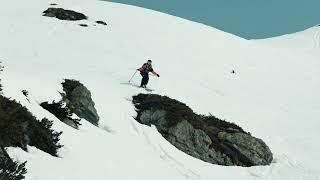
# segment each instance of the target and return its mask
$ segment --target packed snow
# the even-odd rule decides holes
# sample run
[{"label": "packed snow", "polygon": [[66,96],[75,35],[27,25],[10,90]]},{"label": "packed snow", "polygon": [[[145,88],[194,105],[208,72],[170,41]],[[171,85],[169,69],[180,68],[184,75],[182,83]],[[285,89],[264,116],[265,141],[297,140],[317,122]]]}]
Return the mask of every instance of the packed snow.
[{"label": "packed snow", "polygon": [[[60,142],[65,146],[59,150],[59,159],[32,147],[26,152],[17,148],[8,148],[10,156],[19,161],[27,161],[27,180],[101,180],[105,179],[118,180],[128,179],[135,180],[149,179],[202,180],[216,179],[223,180],[237,179],[242,180],[270,179],[275,180],[320,180],[320,168],[317,161],[320,160],[319,128],[320,104],[320,81],[319,27],[315,27],[303,32],[273,39],[249,41],[204,25],[154,11],[126,5],[94,0],[57,0],[58,7],[79,11],[87,15],[89,19],[76,22],[64,21],[42,16],[42,12],[47,9],[53,1],[43,0],[31,1],[2,1],[0,9],[0,59],[5,67],[1,77],[5,96],[15,99],[25,106],[38,118],[46,117],[54,121],[54,130],[63,131]],[[153,60],[154,69],[160,74],[160,78],[152,76],[148,85],[156,94],[165,95],[185,103],[198,113],[205,114],[211,113],[220,118],[236,123],[255,136],[264,140],[274,153],[272,165],[246,168],[240,167],[227,167],[209,164],[183,153],[170,144],[157,132],[156,128],[141,125],[132,118],[137,114],[131,102],[132,96],[147,91],[126,84],[134,72],[149,58]],[[100,116],[100,126],[96,127],[82,119],[79,131],[64,124],[38,105],[42,102],[60,99],[61,83],[64,78],[80,80],[91,92]],[[30,94],[30,104],[21,91],[26,89]],[[105,20],[109,25],[94,25],[96,20]],[[132,81],[138,85],[141,78],[138,73]],[[80,27],[81,22],[90,27]]]}]

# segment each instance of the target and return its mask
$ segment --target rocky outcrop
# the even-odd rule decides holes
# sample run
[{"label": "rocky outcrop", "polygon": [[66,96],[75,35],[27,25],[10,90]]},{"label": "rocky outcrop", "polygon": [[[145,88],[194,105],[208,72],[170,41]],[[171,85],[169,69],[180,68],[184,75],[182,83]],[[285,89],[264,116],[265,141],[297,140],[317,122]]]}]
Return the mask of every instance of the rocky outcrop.
[{"label": "rocky outcrop", "polygon": [[87,19],[87,16],[81,13],[71,10],[66,10],[62,8],[49,8],[43,12],[43,16],[51,17],[55,17],[61,20],[63,20],[74,21]]},{"label": "rocky outcrop", "polygon": [[206,116],[195,114],[189,107],[182,103],[164,96],[149,94],[140,94],[133,97],[133,102],[136,108],[138,114],[136,120],[141,123],[147,125],[155,125],[164,138],[180,150],[194,157],[210,163],[229,166],[231,165],[244,166],[267,165],[271,163],[272,159],[272,153],[266,144],[260,139],[254,137],[235,124],[221,120],[211,115],[210,116]]},{"label": "rocky outcrop", "polygon": [[71,112],[76,114],[79,117],[85,119],[91,123],[98,126],[99,118],[96,108],[95,110],[95,104],[92,99],[91,94],[91,92],[82,84],[78,81],[75,80],[65,79],[66,80],[62,83],[63,89],[65,93],[62,93],[62,97],[63,97],[62,101],[66,103],[66,105]]}]

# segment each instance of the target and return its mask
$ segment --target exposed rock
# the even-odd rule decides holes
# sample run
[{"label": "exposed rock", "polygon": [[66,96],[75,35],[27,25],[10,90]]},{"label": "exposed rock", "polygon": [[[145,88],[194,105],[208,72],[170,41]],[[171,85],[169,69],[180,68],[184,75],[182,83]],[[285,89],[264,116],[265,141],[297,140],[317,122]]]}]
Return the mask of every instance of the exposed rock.
[{"label": "exposed rock", "polygon": [[88,26],[87,24],[79,24],[79,26],[85,27],[89,27]]},{"label": "exposed rock", "polygon": [[62,101],[66,103],[66,106],[70,109],[72,113],[74,113],[79,117],[85,119],[91,123],[95,125],[98,125],[99,119],[99,117],[95,108],[95,104],[92,99],[90,91],[82,84],[78,81],[74,80],[65,79],[65,82],[62,83],[65,94],[62,94],[63,98],[63,100]]},{"label": "exposed rock", "polygon": [[244,166],[265,165],[270,164],[272,160],[272,154],[269,148],[263,141],[252,136],[234,123],[230,123],[219,119],[213,116],[196,115],[189,107],[182,103],[164,96],[162,96],[151,94],[140,94],[133,97],[133,101],[138,113],[136,120],[142,124],[151,125],[155,125],[164,138],[180,150],[194,157],[210,163],[229,166],[232,165]]},{"label": "exposed rock", "polygon": [[58,4],[54,3],[49,4],[52,6],[56,6]]},{"label": "exposed rock", "polygon": [[107,23],[103,21],[102,21],[96,21],[97,24],[105,25],[106,27]]},{"label": "exposed rock", "polygon": [[195,129],[188,121],[184,120],[176,125],[175,127],[170,128],[166,137],[169,142],[174,145],[179,149],[192,156],[202,160],[208,162],[215,164],[226,165],[235,165],[229,157],[221,153],[216,151],[212,148],[210,148],[212,142],[209,136],[203,131],[199,129]]},{"label": "exposed rock", "polygon": [[43,16],[51,17],[55,17],[61,20],[65,20],[74,21],[87,19],[87,15],[86,17],[84,14],[70,10],[66,10],[62,8],[49,8],[43,12]]}]

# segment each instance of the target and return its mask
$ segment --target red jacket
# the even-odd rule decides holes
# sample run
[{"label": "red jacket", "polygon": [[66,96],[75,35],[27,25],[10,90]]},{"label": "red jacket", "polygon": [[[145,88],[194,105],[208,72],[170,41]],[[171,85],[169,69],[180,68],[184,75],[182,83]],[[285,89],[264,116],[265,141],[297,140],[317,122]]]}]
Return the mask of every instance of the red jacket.
[{"label": "red jacket", "polygon": [[154,75],[158,75],[157,74],[152,67],[152,65],[147,63],[143,64],[144,65],[140,68],[138,69],[136,69],[142,73],[149,73],[150,72],[154,74]]}]

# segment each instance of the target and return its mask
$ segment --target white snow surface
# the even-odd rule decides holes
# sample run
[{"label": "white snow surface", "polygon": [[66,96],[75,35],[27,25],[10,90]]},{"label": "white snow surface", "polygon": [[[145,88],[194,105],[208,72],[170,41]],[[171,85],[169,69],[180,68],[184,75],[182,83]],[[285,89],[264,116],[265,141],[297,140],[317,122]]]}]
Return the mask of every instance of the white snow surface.
[{"label": "white snow surface", "polygon": [[[1,2],[0,11],[0,59],[5,67],[1,75],[5,96],[15,99],[25,106],[39,119],[46,117],[55,122],[53,128],[57,131],[63,131],[60,142],[65,146],[59,150],[59,158],[53,157],[33,147],[28,147],[28,153],[16,148],[7,148],[14,160],[27,161],[27,180],[142,180],[146,179],[203,180],[217,179],[222,180],[236,179],[241,180],[320,180],[320,154],[319,134],[320,100],[320,66],[319,41],[320,27],[315,27],[303,32],[273,39],[254,41],[248,41],[204,25],[154,11],[131,6],[94,0],[55,0],[56,6],[81,12],[89,17],[88,21],[70,22],[42,16],[42,12],[48,8],[53,1],[46,0],[18,1],[5,0]],[[166,95],[185,103],[198,113],[205,114],[211,113],[220,118],[236,123],[268,144],[275,156],[271,165],[246,168],[240,167],[227,167],[206,163],[183,153],[166,141],[157,131],[155,127],[150,127],[139,124],[132,118],[137,115],[131,102],[132,96],[147,91],[125,84],[138,67],[142,65],[148,58],[152,59],[155,70],[160,74],[160,78],[151,76],[149,86],[155,94]],[[100,119],[100,127],[96,127],[83,120],[79,131],[64,124],[39,106],[42,101],[60,100],[61,83],[65,77],[80,80],[92,93]],[[30,94],[30,104],[20,91],[26,89]],[[96,20],[105,20],[109,26],[94,25]],[[141,77],[137,74],[132,81],[138,85]],[[87,23],[90,27],[80,27],[80,23]]]}]

